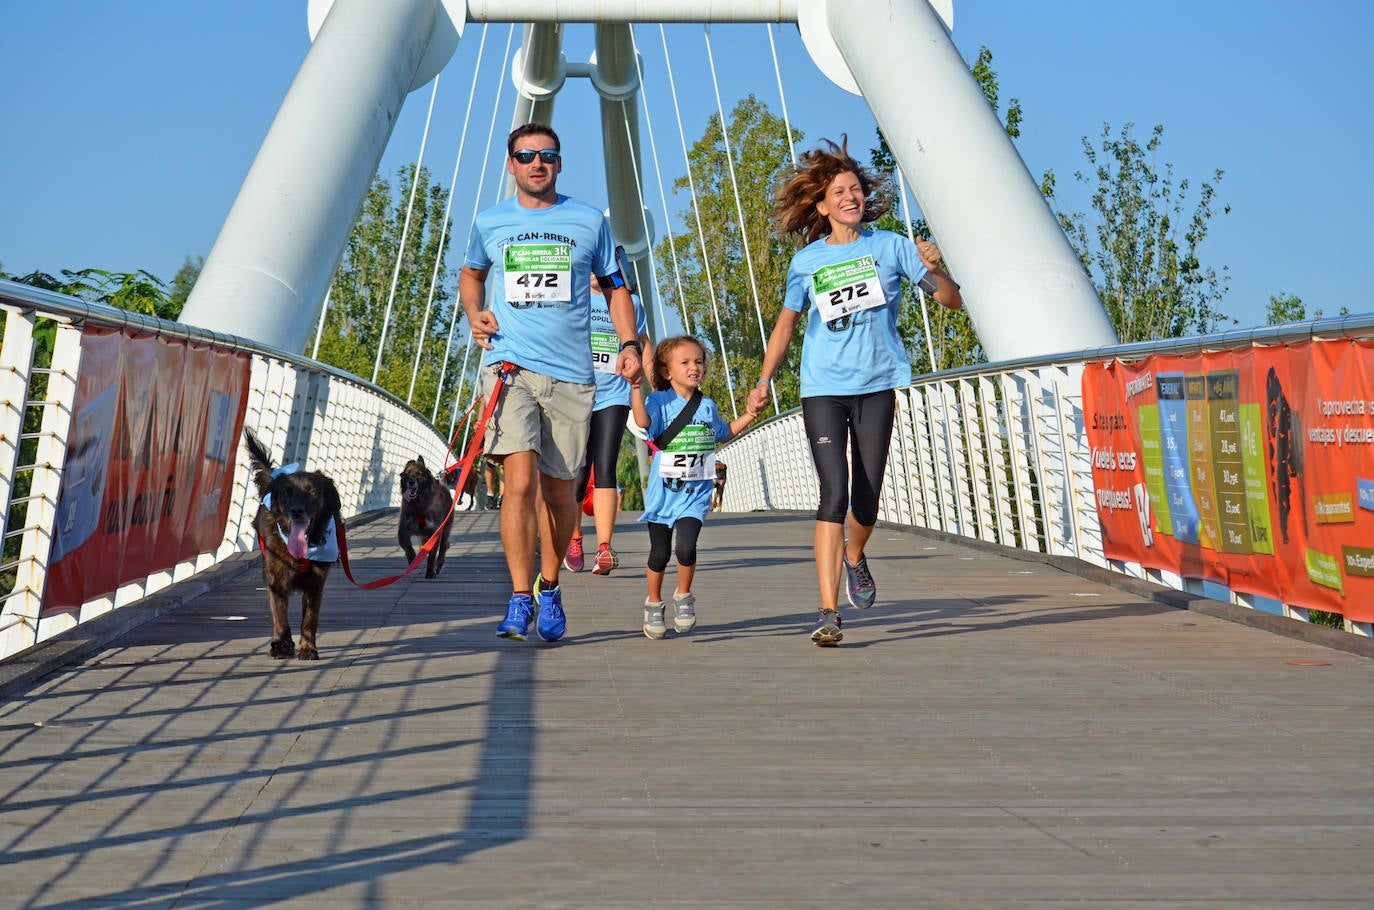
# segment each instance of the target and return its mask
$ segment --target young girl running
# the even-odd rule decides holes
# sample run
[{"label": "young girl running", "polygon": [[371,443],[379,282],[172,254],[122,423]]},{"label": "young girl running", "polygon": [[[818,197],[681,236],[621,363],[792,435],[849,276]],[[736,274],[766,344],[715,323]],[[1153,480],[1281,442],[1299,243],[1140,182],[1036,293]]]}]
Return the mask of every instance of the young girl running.
[{"label": "young girl running", "polygon": [[640,520],[648,523],[650,547],[646,570],[648,593],[644,608],[643,632],[651,639],[663,639],[667,633],[662,586],[676,530],[677,588],[674,594],[674,630],[680,634],[690,632],[696,626],[695,599],[691,591],[697,559],[697,540],[710,505],[714,480],[714,448],[747,427],[759,415],[760,407],[752,405],[732,422],[727,423],[712,400],[700,395],[700,386],[706,375],[706,349],[700,341],[688,335],[664,339],[655,350],[650,379],[655,390],[646,401],[639,383],[632,384],[631,404],[636,425],[646,429],[654,450],[645,492],[645,511]]}]

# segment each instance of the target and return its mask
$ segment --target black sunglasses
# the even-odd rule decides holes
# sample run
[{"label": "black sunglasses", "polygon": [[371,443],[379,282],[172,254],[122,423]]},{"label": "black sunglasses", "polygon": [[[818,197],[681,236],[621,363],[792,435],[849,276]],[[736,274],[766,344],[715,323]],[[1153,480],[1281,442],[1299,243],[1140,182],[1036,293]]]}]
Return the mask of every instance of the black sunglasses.
[{"label": "black sunglasses", "polygon": [[543,163],[548,164],[558,163],[562,154],[556,149],[545,149],[537,151],[528,149],[521,149],[513,152],[511,156],[519,163],[523,165],[531,164],[537,156]]}]

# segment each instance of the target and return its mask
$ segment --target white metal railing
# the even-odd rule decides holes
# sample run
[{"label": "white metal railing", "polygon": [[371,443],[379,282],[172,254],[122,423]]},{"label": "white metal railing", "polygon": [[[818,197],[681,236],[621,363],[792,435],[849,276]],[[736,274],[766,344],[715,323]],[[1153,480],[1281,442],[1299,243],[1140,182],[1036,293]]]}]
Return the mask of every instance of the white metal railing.
[{"label": "white metal railing", "polygon": [[256,431],[280,464],[298,461],[332,475],[340,491],[345,517],[398,504],[397,476],[406,461],[419,455],[432,464],[444,464],[448,442],[422,415],[368,382],[301,357],[234,338],[0,281],[0,312],[5,324],[0,354],[0,534],[6,555],[0,569],[0,660],[78,624],[138,600],[255,546],[252,524],[257,507],[256,492],[251,490],[241,442],[232,480],[233,498],[219,547],[69,611],[42,616],[41,610],[79,371],[83,324],[122,329],[134,334],[178,338],[250,354],[252,371],[244,424]]},{"label": "white metal railing", "polygon": [[[300,461],[331,474],[339,484],[346,516],[397,505],[396,474],[415,454],[440,464],[447,455],[446,441],[421,415],[369,383],[306,359],[237,339],[0,281],[0,312],[5,319],[0,368],[0,524],[6,555],[0,570],[0,660],[103,613],[141,599],[252,547],[255,504],[242,454],[235,462],[232,505],[219,547],[70,612],[40,616],[80,362],[82,325],[89,324],[186,339],[249,353],[252,365],[245,423],[256,430],[281,463]],[[1175,588],[1306,619],[1307,612],[1144,567],[1104,558],[1079,383],[1084,363],[1299,341],[1374,335],[1374,314],[1176,341],[1092,350],[1045,360],[989,365],[927,376],[898,394],[898,416],[880,510],[882,520],[1080,560]],[[757,426],[720,450],[731,471],[724,506],[733,512],[765,509],[814,511],[818,489],[798,409]],[[1370,636],[1369,623],[1345,623],[1348,631]]]},{"label": "white metal railing", "polygon": [[[897,524],[930,529],[1041,553],[1070,557],[1168,587],[1307,620],[1307,609],[1229,590],[1223,586],[1104,557],[1095,499],[1090,447],[1084,423],[1081,382],[1084,363],[1140,359],[1150,354],[1181,354],[1374,335],[1374,313],[1299,324],[1152,343],[1142,343],[1078,352],[1040,361],[1030,360],[947,371],[925,377],[898,394],[898,413],[880,507],[880,519]],[[758,425],[722,447],[717,456],[728,465],[730,479],[722,505],[727,511],[788,510],[815,512],[818,486],[798,408]],[[1346,631],[1366,637],[1374,633],[1370,623],[1344,621]]]}]

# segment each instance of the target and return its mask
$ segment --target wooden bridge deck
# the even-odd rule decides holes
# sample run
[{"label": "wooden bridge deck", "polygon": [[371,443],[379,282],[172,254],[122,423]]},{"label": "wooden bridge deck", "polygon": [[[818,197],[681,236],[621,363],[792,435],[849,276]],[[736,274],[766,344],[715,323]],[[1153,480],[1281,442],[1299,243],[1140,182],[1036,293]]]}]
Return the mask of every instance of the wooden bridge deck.
[{"label": "wooden bridge deck", "polygon": [[[90,649],[58,642],[0,675],[0,905],[17,908],[482,907],[538,908],[751,907],[806,908],[1368,908],[1374,903],[1374,660],[1166,604],[1048,564],[906,531],[880,529],[869,548],[881,604],[865,614],[847,610],[844,645],[820,650],[807,637],[815,606],[809,519],[793,515],[712,515],[702,536],[696,633],[650,642],[639,631],[647,534],[624,517],[616,539],[626,565],[610,576],[564,575],[570,634],[560,645],[500,641],[493,634],[508,592],[493,512],[461,515],[445,575],[363,592],[336,571],[326,597],[319,662],[271,661],[260,573],[251,556],[226,563],[195,598],[176,591],[144,610],[163,614]],[[400,570],[392,517],[382,517],[351,529],[355,572],[365,580]]]}]

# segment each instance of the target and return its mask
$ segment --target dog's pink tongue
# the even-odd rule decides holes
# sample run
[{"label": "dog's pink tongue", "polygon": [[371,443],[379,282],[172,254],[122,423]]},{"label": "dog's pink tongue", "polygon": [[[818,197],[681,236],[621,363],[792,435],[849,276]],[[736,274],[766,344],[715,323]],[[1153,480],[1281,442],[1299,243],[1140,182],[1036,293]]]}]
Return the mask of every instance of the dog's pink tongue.
[{"label": "dog's pink tongue", "polygon": [[293,558],[300,559],[305,558],[308,551],[307,533],[308,527],[308,522],[292,522],[287,540],[288,551]]}]

